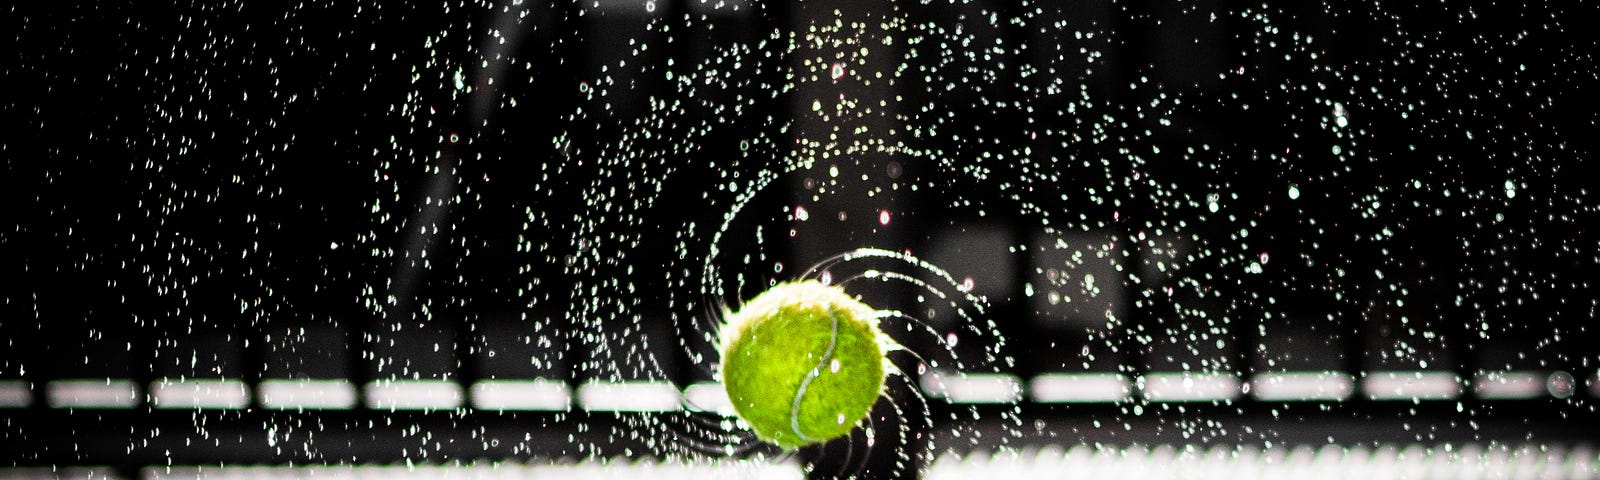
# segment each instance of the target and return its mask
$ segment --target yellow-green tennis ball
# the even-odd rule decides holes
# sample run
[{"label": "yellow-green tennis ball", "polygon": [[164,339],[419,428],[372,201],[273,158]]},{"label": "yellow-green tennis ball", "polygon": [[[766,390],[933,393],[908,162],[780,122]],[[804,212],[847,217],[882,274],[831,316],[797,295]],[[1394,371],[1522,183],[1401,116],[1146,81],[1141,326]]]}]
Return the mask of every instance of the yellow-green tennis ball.
[{"label": "yellow-green tennis ball", "polygon": [[813,281],[801,281],[776,285],[745,304],[738,312],[727,313],[727,322],[721,333],[721,374],[725,389],[737,415],[762,439],[787,449],[825,442],[848,434],[868,413],[885,388],[885,361],[884,338],[877,326],[874,310],[838,288]]}]

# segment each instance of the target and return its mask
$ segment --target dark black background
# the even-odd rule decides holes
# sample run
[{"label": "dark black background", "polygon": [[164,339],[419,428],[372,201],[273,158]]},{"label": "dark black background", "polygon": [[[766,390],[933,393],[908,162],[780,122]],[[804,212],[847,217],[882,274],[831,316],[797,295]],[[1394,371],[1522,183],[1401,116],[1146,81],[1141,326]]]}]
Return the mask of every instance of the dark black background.
[{"label": "dark black background", "polygon": [[[1026,375],[1052,371],[1343,370],[1553,371],[1593,378],[1598,361],[1593,272],[1600,258],[1593,157],[1598,129],[1595,8],[1538,5],[1250,4],[1214,1],[800,3],[750,2],[737,12],[707,14],[690,0],[657,1],[651,14],[562,2],[403,4],[388,2],[10,4],[0,16],[0,205],[0,274],[8,280],[0,310],[0,376],[41,383],[56,378],[212,376],[250,380],[291,376],[379,379],[418,375],[468,382],[510,369],[476,359],[493,338],[516,337],[549,363],[519,374],[568,380],[657,378],[682,383],[707,379],[705,323],[719,310],[844,249],[871,246],[934,256],[946,239],[977,231],[1026,248],[1000,251],[960,242],[942,259],[956,277],[984,277],[1006,358],[981,367]],[[216,413],[243,433],[273,424],[359,433],[315,443],[326,453],[264,449],[239,432],[236,447],[155,449],[147,425],[165,425],[170,441],[197,434],[194,412],[58,412],[42,408],[1,414],[10,464],[256,461],[389,461],[398,449],[362,451],[363,439],[395,439],[372,425],[382,412],[327,413],[328,427],[292,414]],[[1072,425],[1093,418],[1155,431],[1193,417],[1248,422],[1270,408],[1291,412],[1272,434],[1202,433],[1221,442],[1326,437],[1295,426],[1347,422],[1338,440],[1534,440],[1594,422],[1594,404],[1580,398],[1435,405],[1211,405],[1135,418],[1124,405],[1067,410],[1030,405],[1011,415]],[[1075,232],[1110,237],[1125,274],[1115,324],[1072,323],[1020,293],[1049,252],[1036,238]],[[891,97],[896,115],[864,116],[902,150],[848,155],[785,171],[828,131],[806,121],[814,93]],[[896,71],[892,86],[805,80],[804,49],[787,47],[812,25],[833,24],[834,9],[869,26],[833,38],[895,36],[864,71]],[[397,419],[446,435],[499,429],[550,434],[533,455],[586,455],[562,434],[589,422],[611,433],[635,424],[602,415],[514,416],[448,412]],[[1156,244],[1177,238],[1187,246],[1176,275],[1151,275]],[[328,362],[294,366],[299,328],[312,330]],[[996,437],[1101,438],[1060,429],[1010,428],[995,420]],[[529,455],[475,447],[425,448],[441,459]],[[711,244],[725,218],[760,177],[770,180],[731,221],[722,244]],[[102,450],[70,447],[92,423],[112,430]],[[824,180],[840,164],[845,184],[815,198],[805,179]],[[878,209],[894,212],[892,227],[869,228]],[[1081,362],[1085,343],[1115,360]],[[593,433],[601,450],[634,441]],[[897,292],[884,301],[914,309],[911,296]],[[1417,431],[1382,427],[1415,421],[1434,425]],[[810,206],[812,221],[795,222],[794,208]],[[1245,269],[1264,255],[1271,257],[1259,275]],[[715,246],[717,275],[701,269]],[[1332,127],[1337,102],[1350,125]]]}]

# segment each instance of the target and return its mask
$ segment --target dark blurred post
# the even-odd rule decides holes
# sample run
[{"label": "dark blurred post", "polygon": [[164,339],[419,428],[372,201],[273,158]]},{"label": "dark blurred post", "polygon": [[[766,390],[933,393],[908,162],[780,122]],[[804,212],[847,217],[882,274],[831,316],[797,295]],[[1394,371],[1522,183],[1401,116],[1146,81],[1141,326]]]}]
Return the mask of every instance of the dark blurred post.
[{"label": "dark blurred post", "polygon": [[[906,193],[893,187],[907,167],[886,149],[896,145],[902,125],[895,119],[900,110],[896,73],[904,38],[893,38],[901,16],[891,1],[820,0],[795,3],[789,29],[798,47],[788,61],[796,90],[791,98],[790,161],[809,164],[788,177],[794,195],[791,207],[793,268],[801,269],[830,256],[865,246],[899,251],[909,246],[905,222],[896,222],[905,206]],[[908,471],[895,472],[897,456],[913,447],[899,444],[899,418],[885,401],[880,403],[871,416],[874,444],[870,449],[859,432],[850,440],[802,450],[802,459],[814,466],[809,478],[852,476],[856,478],[908,478],[916,476],[919,465],[903,465]],[[883,289],[881,284],[862,283],[851,290],[879,309],[902,309],[907,295]],[[910,398],[903,386],[891,380],[891,397]],[[909,441],[916,442],[915,431]]]}]

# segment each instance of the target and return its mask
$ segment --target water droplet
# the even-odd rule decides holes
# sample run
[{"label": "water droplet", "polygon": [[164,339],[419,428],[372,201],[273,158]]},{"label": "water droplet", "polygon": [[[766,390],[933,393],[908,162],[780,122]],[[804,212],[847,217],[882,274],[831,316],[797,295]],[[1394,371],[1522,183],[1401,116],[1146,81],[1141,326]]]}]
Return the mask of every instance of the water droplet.
[{"label": "water droplet", "polygon": [[1570,373],[1563,371],[1556,371],[1547,378],[1546,386],[1549,393],[1554,397],[1560,399],[1565,399],[1571,397],[1575,392],[1577,384],[1576,380]]}]

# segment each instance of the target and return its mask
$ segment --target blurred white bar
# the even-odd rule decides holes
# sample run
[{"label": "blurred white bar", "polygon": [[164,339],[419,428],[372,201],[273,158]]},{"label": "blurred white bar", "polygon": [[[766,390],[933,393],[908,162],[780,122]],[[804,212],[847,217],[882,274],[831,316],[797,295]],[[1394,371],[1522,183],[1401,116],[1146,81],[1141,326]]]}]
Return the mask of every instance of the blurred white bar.
[{"label": "blurred white bar", "polygon": [[1582,445],[1569,450],[1563,445],[1516,444],[1454,444],[1452,449],[1435,444],[1408,443],[1404,444],[1382,444],[1371,450],[1364,446],[1310,445],[1261,447],[1250,445],[1162,445],[1118,447],[1076,445],[1064,452],[1057,446],[1020,450],[974,451],[960,457],[949,453],[938,455],[924,472],[923,478],[937,480],[1068,478],[1098,479],[1103,478],[1152,480],[1165,479],[1360,479],[1364,480],[1411,479],[1597,479],[1595,453]]},{"label": "blurred white bar", "polygon": [[1437,371],[1383,371],[1369,373],[1363,381],[1363,387],[1369,399],[1376,400],[1453,400],[1459,397],[1461,390],[1461,381],[1453,372]]},{"label": "blurred white bar", "polygon": [[1213,372],[1154,372],[1140,378],[1138,384],[1144,398],[1154,402],[1189,402],[1212,401],[1231,401],[1241,394],[1241,380],[1233,374]]},{"label": "blurred white bar", "polygon": [[1600,397],[1600,372],[1597,372],[1594,376],[1589,379],[1589,389],[1592,396],[1596,397]]},{"label": "blurred white bar", "polygon": [[634,381],[630,382],[591,382],[580,385],[578,392],[578,403],[584,410],[618,412],[647,412],[674,411],[682,409],[682,398],[677,388],[670,383],[649,381]]},{"label": "blurred white bar", "polygon": [[684,398],[690,410],[716,413],[729,416],[734,415],[733,407],[722,384],[710,382],[694,383],[684,389]]},{"label": "blurred white bar", "polygon": [[250,394],[247,385],[241,381],[229,379],[169,379],[151,381],[148,390],[152,406],[159,409],[191,409],[204,408],[227,409],[239,409],[249,406]]},{"label": "blurred white bar", "polygon": [[43,467],[0,468],[0,480],[120,480],[124,478],[118,474],[114,468],[106,466],[74,466],[61,468]]},{"label": "blurred white bar", "polygon": [[1532,371],[1507,371],[1503,372],[1488,372],[1475,375],[1473,385],[1476,396],[1483,399],[1499,400],[1504,399],[1530,399],[1542,397],[1546,392],[1546,375],[1540,372]]},{"label": "blurred white bar", "polygon": [[1342,372],[1322,371],[1298,371],[1294,372],[1272,372],[1257,374],[1250,381],[1250,393],[1259,400],[1274,401],[1336,401],[1348,399],[1354,392],[1354,380],[1350,375]]},{"label": "blurred white bar", "polygon": [[[362,479],[426,480],[517,479],[635,479],[780,480],[803,480],[804,473],[800,466],[791,462],[772,463],[750,460],[731,460],[689,463],[673,461],[664,462],[648,459],[637,461],[620,458],[563,463],[528,464],[518,463],[477,463],[461,465],[434,465],[424,464],[402,465],[258,466],[154,466],[141,469],[141,480],[255,480],[296,479],[351,480]],[[49,476],[24,478],[81,478],[85,477]],[[0,469],[0,479],[6,479],[5,469]]]},{"label": "blurred white bar", "polygon": [[32,402],[32,397],[28,382],[21,380],[0,380],[0,408],[24,408],[30,406]]},{"label": "blurred white bar", "polygon": [[950,403],[965,404],[993,404],[1014,403],[1020,400],[1022,395],[1022,387],[1020,379],[1012,375],[1002,374],[975,373],[971,374],[948,374],[937,372],[931,372],[922,376],[921,383],[924,393],[931,397],[944,399]]},{"label": "blurred white bar", "polygon": [[569,411],[572,403],[572,394],[570,386],[563,381],[544,379],[531,380],[486,380],[475,383],[471,389],[471,397],[474,408],[485,410],[512,411]]},{"label": "blurred white bar", "polygon": [[356,387],[346,380],[332,379],[265,379],[257,386],[263,408],[284,410],[303,409],[350,409],[356,405]]},{"label": "blurred white bar", "polygon": [[369,382],[365,387],[366,403],[367,407],[373,409],[404,410],[447,410],[462,407],[463,393],[460,385],[454,381],[438,380],[395,379]]},{"label": "blurred white bar", "polygon": [[1567,453],[1564,471],[1566,478],[1577,479],[1600,479],[1600,456],[1588,445],[1580,444]]},{"label": "blurred white bar", "polygon": [[1034,401],[1042,403],[1067,403],[1118,402],[1130,399],[1132,392],[1132,383],[1124,375],[1113,373],[1054,373],[1038,375],[1029,381],[1029,394]]},{"label": "blurred white bar", "polygon": [[109,408],[118,409],[133,408],[138,403],[138,390],[136,382],[126,379],[67,379],[50,381],[47,385],[46,395],[49,405],[54,408]]}]

